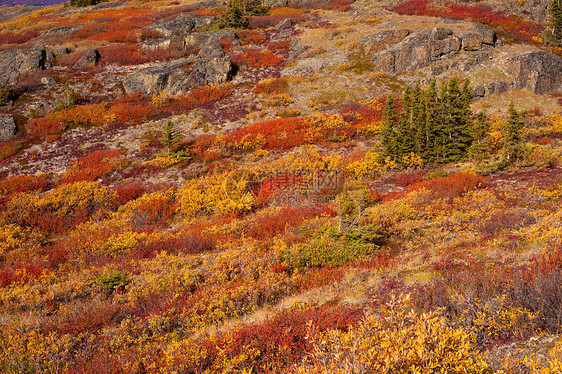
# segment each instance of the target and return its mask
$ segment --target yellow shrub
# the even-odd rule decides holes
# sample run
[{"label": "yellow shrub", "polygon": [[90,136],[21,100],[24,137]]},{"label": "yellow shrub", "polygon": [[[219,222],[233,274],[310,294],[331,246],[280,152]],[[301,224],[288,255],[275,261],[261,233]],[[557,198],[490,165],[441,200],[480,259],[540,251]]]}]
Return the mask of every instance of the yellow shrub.
[{"label": "yellow shrub", "polygon": [[408,309],[409,295],[400,299],[394,299],[376,315],[367,316],[357,327],[351,327],[349,331],[329,330],[320,334],[315,334],[313,325],[309,332],[308,338],[313,342],[313,351],[297,369],[297,373],[377,373],[484,373],[488,371],[488,365],[482,356],[475,350],[471,333],[461,328],[456,329],[448,327],[440,311],[420,314]]},{"label": "yellow shrub", "polygon": [[178,200],[178,212],[189,218],[194,218],[200,215],[214,214],[219,213],[233,213],[245,209],[249,209],[253,203],[253,196],[245,191],[248,180],[243,173],[239,174],[235,173],[222,173],[187,182],[182,189],[178,191],[179,195]]}]

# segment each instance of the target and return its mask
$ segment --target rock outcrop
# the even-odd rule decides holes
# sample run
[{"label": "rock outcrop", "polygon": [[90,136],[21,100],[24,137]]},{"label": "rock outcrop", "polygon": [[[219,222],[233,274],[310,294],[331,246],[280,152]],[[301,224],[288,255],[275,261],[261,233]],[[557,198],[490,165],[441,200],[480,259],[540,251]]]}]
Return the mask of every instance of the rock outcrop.
[{"label": "rock outcrop", "polygon": [[373,61],[376,70],[381,70],[387,72],[402,72],[416,70],[428,66],[431,62],[456,55],[463,51],[475,51],[494,46],[496,40],[495,31],[479,25],[474,31],[464,33],[456,36],[452,30],[444,28],[436,28],[416,33],[411,33],[407,30],[395,30],[378,33],[366,39],[369,51],[374,51]]},{"label": "rock outcrop", "polygon": [[131,74],[125,78],[123,83],[127,93],[132,93],[138,91],[148,95],[156,94],[161,91],[166,91],[171,94],[177,94],[185,92],[195,87],[210,84],[219,84],[224,83],[231,79],[233,72],[233,67],[230,57],[226,56],[204,59],[198,56],[193,55],[189,57],[162,64],[158,67],[147,69]]},{"label": "rock outcrop", "polygon": [[0,114],[0,141],[4,141],[10,139],[17,131],[17,129],[13,116],[8,114]]},{"label": "rock outcrop", "polygon": [[516,83],[514,87],[519,89],[526,88],[536,94],[545,94],[553,92],[562,92],[562,58],[552,53],[545,51],[536,51],[526,53],[510,58],[502,63],[504,70],[514,77]]},{"label": "rock outcrop", "polygon": [[16,84],[17,82],[19,74],[33,72],[42,70],[45,68],[46,56],[46,51],[44,47],[34,47],[34,48],[18,50],[8,50],[0,51],[0,84],[4,86]]},{"label": "rock outcrop", "polygon": [[95,49],[88,49],[82,56],[74,65],[73,67],[77,69],[84,69],[88,68],[93,67],[98,64],[99,60],[100,62],[101,57],[100,53]]},{"label": "rock outcrop", "polygon": [[211,24],[217,17],[214,16],[202,15],[191,13],[182,13],[173,20],[157,22],[146,27],[146,28],[155,30],[159,32],[164,36],[171,37],[180,34],[184,34]]}]

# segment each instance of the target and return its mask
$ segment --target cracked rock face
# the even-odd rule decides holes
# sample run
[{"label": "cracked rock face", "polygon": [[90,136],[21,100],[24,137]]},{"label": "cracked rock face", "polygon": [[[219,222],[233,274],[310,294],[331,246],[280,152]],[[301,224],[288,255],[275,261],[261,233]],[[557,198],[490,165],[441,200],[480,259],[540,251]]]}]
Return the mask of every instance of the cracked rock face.
[{"label": "cracked rock face", "polygon": [[177,36],[168,40],[169,47],[181,50],[199,50],[198,54],[181,59],[161,64],[157,67],[147,69],[131,74],[125,78],[124,83],[125,90],[129,93],[140,91],[145,94],[156,94],[161,91],[166,91],[171,94],[184,93],[195,87],[204,85],[221,84],[225,83],[231,79],[234,73],[234,67],[229,56],[225,55],[218,40],[223,39],[230,40],[235,46],[239,43],[234,32],[230,30],[222,30],[217,32],[189,34]]},{"label": "cracked rock face", "polygon": [[229,57],[224,55],[221,57],[215,57],[208,59],[192,56],[185,58],[162,64],[157,67],[143,70],[129,75],[124,81],[124,86],[127,93],[133,93],[140,90],[143,94],[153,95],[162,91],[166,91],[171,94],[185,93],[191,89],[199,86],[211,84],[221,84],[226,82],[232,78],[233,70],[233,65]]},{"label": "cracked rock face", "polygon": [[475,51],[494,46],[496,39],[495,31],[479,25],[473,32],[458,35],[454,35],[452,30],[444,28],[436,28],[412,34],[407,30],[390,31],[376,34],[370,37],[369,50],[374,51],[381,50],[373,56],[373,62],[377,69],[387,72],[402,72],[415,70],[426,67],[438,59],[450,57],[458,54],[462,51]]},{"label": "cracked rock face", "polygon": [[534,51],[515,56],[500,62],[504,69],[515,78],[515,88],[525,88],[536,94],[545,94],[553,92],[562,92],[562,58],[556,55],[546,51]]},{"label": "cracked rock face", "polygon": [[17,132],[17,128],[14,119],[12,115],[6,114],[0,114],[0,141],[4,141],[9,139]]},{"label": "cracked rock face", "polygon": [[38,71],[45,69],[46,55],[46,51],[44,47],[34,47],[34,48],[18,50],[8,50],[0,51],[0,84],[4,86],[16,84],[18,79],[18,75],[22,73],[26,73]]}]

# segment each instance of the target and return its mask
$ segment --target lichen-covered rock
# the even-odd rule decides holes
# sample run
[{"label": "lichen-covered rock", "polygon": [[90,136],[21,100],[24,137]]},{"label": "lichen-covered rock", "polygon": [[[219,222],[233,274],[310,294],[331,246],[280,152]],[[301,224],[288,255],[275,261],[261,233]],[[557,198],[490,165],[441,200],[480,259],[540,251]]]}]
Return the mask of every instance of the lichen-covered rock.
[{"label": "lichen-covered rock", "polygon": [[12,115],[6,114],[0,114],[0,141],[4,141],[10,139],[17,131],[17,129],[16,124]]},{"label": "lichen-covered rock", "polygon": [[374,52],[373,61],[376,70],[381,70],[387,72],[403,72],[416,70],[425,67],[438,60],[455,56],[460,53],[462,48],[466,51],[478,51],[485,45],[493,46],[495,42],[495,33],[490,29],[480,26],[469,32],[456,36],[452,30],[445,28],[435,28],[415,33],[411,33],[406,30],[394,30],[376,34],[366,39],[367,51]]},{"label": "lichen-covered rock", "polygon": [[562,92],[562,58],[552,53],[545,51],[535,51],[522,54],[508,59],[502,62],[503,68],[515,78],[515,87],[520,89],[525,88],[536,94],[546,94],[554,92]]},{"label": "lichen-covered rock", "polygon": [[100,62],[101,57],[100,53],[95,49],[88,49],[76,63],[73,67],[77,69],[84,69],[88,68],[93,67],[98,64],[99,60]]},{"label": "lichen-covered rock", "polygon": [[166,91],[171,94],[177,94],[186,92],[195,87],[213,84],[221,84],[226,82],[231,79],[233,72],[233,67],[230,57],[226,56],[209,58],[205,59],[198,56],[193,55],[189,57],[161,64],[160,66],[143,70],[129,75],[125,79],[123,83],[127,93],[133,93],[137,91],[150,95],[155,94],[161,91]]},{"label": "lichen-covered rock", "polygon": [[33,47],[35,48],[16,50],[8,50],[0,51],[0,86],[12,85],[17,83],[18,77],[19,74],[33,72],[42,70],[45,68],[46,56],[46,51],[44,47]]},{"label": "lichen-covered rock", "polygon": [[156,22],[146,27],[155,30],[168,37],[180,34],[184,34],[211,24],[217,17],[214,16],[202,15],[191,13],[182,13],[173,20]]}]

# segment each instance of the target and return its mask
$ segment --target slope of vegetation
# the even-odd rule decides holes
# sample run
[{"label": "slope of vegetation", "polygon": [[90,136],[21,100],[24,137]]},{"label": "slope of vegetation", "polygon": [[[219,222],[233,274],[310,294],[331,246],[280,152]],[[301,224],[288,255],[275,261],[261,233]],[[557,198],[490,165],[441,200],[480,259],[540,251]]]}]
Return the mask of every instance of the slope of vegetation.
[{"label": "slope of vegetation", "polygon": [[[361,4],[333,1],[264,9],[253,1],[256,12],[243,12],[244,3],[233,1],[220,7],[182,2],[128,2],[114,8],[46,8],[2,23],[5,45],[24,48],[46,40],[45,29],[73,26],[62,41],[51,39],[52,45],[75,44],[73,53],[56,58],[55,68],[23,76],[3,97],[3,111],[14,113],[21,131],[0,146],[0,373],[559,373],[562,369],[562,343],[559,339],[562,314],[562,103],[557,95],[543,95],[545,102],[522,108],[516,95],[508,104],[477,110],[469,79],[461,75],[425,84],[404,74],[391,77],[375,71],[357,45],[346,45],[345,34],[358,31],[335,24]],[[121,92],[124,74],[193,54],[193,50],[140,49],[141,43],[162,38],[158,30],[142,27],[172,19],[182,12],[218,16],[196,35],[234,26],[238,45],[228,38],[216,41],[238,67],[234,80],[223,84],[205,85],[174,95],[164,90],[152,95]],[[530,20],[515,32],[513,18],[482,6],[409,0],[392,7],[398,13],[454,17],[488,23],[517,39],[534,43],[542,29]],[[297,63],[291,44],[294,37],[308,38],[310,34],[324,35],[351,55],[347,63],[322,69],[344,81],[322,82],[318,74],[289,76],[281,72]],[[71,67],[94,45],[101,53],[100,63],[84,69]],[[299,51],[308,60],[327,52],[328,44]],[[370,27],[379,21],[370,14],[352,22]],[[278,30],[272,26],[290,19],[288,28]],[[52,77],[50,89],[37,82]],[[35,101],[46,105],[28,108]]]}]

